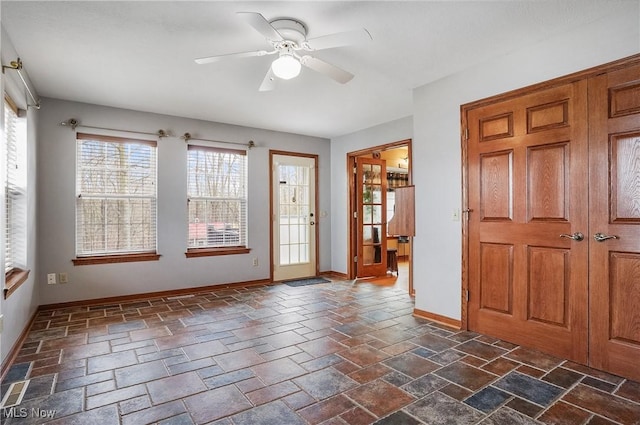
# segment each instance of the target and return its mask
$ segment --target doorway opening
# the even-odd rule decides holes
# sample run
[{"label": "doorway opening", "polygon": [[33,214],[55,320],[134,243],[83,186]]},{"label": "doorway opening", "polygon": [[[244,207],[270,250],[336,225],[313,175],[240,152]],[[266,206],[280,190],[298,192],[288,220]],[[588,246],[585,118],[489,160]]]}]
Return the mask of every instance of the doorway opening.
[{"label": "doorway opening", "polygon": [[398,286],[406,289],[410,295],[414,295],[413,278],[412,236],[393,234],[388,234],[387,225],[394,218],[396,189],[412,185],[411,158],[411,138],[353,152],[347,153],[347,168],[349,187],[348,266],[348,279],[366,279],[377,284]]}]

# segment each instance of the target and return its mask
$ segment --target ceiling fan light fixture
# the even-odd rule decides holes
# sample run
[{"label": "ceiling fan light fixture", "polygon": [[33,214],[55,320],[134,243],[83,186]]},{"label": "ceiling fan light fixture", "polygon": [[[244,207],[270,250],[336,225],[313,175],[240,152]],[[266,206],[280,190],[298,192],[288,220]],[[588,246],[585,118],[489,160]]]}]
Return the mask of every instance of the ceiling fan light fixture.
[{"label": "ceiling fan light fixture", "polygon": [[287,80],[297,77],[300,73],[301,69],[301,63],[294,57],[290,54],[284,53],[278,57],[278,59],[274,60],[271,66],[273,73],[278,77],[282,79]]}]

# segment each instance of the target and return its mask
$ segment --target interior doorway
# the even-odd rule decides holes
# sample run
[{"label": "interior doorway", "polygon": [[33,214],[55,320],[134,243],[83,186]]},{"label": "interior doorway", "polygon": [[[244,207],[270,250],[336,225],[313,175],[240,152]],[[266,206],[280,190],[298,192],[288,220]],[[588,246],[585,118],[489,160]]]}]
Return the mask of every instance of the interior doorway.
[{"label": "interior doorway", "polygon": [[349,188],[348,275],[349,279],[364,278],[373,278],[385,285],[397,283],[407,288],[409,294],[414,295],[412,272],[412,237],[404,235],[392,235],[387,233],[387,223],[393,219],[395,212],[395,190],[400,187],[412,185],[411,160],[411,138],[353,152],[347,153],[347,171],[349,178]]},{"label": "interior doorway", "polygon": [[272,246],[271,255],[272,280],[279,281],[309,277],[318,275],[317,263],[317,214],[316,210],[317,200],[317,155],[310,155],[272,151],[270,155],[271,171],[271,214],[272,218],[271,235]]}]

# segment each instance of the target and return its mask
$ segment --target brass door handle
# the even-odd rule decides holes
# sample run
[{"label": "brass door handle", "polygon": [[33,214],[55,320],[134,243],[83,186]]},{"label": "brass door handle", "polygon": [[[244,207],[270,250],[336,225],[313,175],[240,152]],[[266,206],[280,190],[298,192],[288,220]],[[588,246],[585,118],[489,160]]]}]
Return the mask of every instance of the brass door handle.
[{"label": "brass door handle", "polygon": [[595,233],[593,237],[595,241],[600,242],[607,241],[605,240],[612,239],[619,239],[619,237],[614,235],[607,235],[600,233]]},{"label": "brass door handle", "polygon": [[568,238],[578,242],[584,240],[584,235],[580,232],[576,232],[572,234],[561,234],[560,237],[563,238]]}]

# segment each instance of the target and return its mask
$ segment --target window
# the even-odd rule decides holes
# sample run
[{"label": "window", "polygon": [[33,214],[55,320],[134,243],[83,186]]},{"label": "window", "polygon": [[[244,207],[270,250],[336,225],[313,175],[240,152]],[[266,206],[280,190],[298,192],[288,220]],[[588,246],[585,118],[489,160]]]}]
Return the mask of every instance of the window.
[{"label": "window", "polygon": [[247,252],[247,199],[246,192],[247,166],[246,151],[213,148],[193,145],[188,146],[188,249],[187,256],[226,254]]},{"label": "window", "polygon": [[159,259],[156,253],[156,198],[157,194],[156,149],[156,141],[130,139],[77,133],[77,156],[76,185],[77,189],[76,210],[76,265],[106,262],[135,261]]},{"label": "window", "polygon": [[26,119],[19,116],[17,106],[6,96],[4,108],[4,143],[6,167],[5,184],[5,204],[6,208],[5,237],[5,298],[19,286],[28,276],[26,256],[27,231],[27,148]]}]

